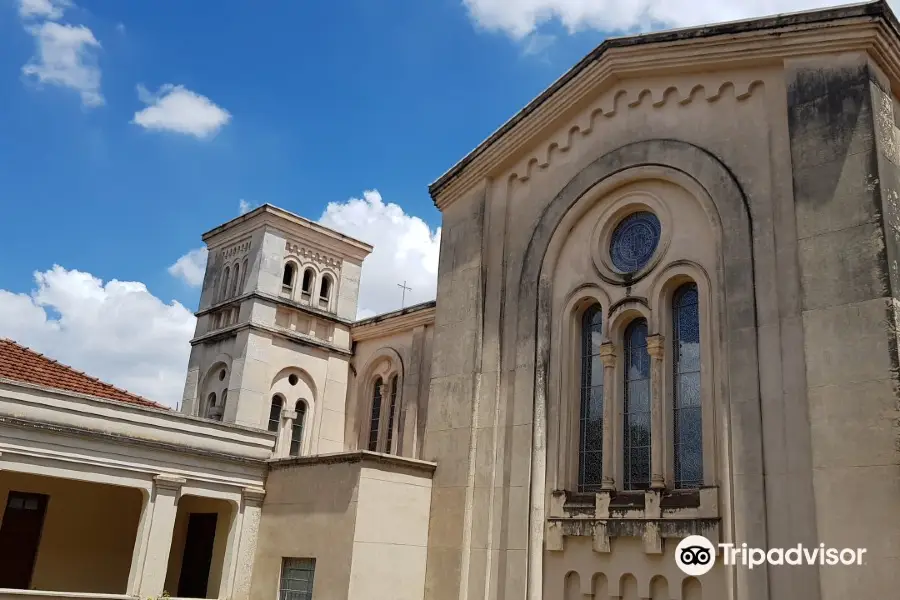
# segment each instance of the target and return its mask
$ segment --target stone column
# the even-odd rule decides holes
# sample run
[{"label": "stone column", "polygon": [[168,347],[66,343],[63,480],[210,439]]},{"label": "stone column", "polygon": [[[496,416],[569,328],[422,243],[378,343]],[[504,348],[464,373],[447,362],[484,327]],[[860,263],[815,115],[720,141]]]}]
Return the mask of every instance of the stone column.
[{"label": "stone column", "polygon": [[[237,529],[237,537],[234,551],[231,558],[234,566],[230,595],[227,589],[222,589],[220,597],[228,597],[232,600],[247,600],[250,594],[253,566],[255,557],[261,512],[265,491],[261,488],[244,488],[242,496],[242,504],[240,512],[234,524]],[[227,579],[223,578],[223,588]]]},{"label": "stone column", "polygon": [[154,485],[151,499],[145,510],[149,519],[149,533],[140,541],[145,544],[143,569],[140,578],[139,597],[156,597],[162,594],[164,589],[180,491],[186,479],[171,475],[157,475],[154,479]]},{"label": "stone column", "polygon": [[276,443],[276,457],[281,458],[289,456],[294,422],[297,417],[296,411],[291,407],[284,406],[281,412],[281,421],[279,429],[278,436]]},{"label": "stone column", "polygon": [[664,454],[665,440],[663,422],[663,408],[664,404],[663,391],[664,347],[664,337],[658,334],[647,337],[647,347],[651,360],[650,378],[651,382],[650,396],[651,410],[651,425],[650,488],[659,490],[665,488],[664,469]]},{"label": "stone column", "polygon": [[614,437],[615,429],[614,425],[616,417],[615,379],[616,348],[612,342],[606,342],[601,345],[600,356],[604,367],[603,390],[603,457],[601,489],[609,491],[615,490],[615,441]]}]

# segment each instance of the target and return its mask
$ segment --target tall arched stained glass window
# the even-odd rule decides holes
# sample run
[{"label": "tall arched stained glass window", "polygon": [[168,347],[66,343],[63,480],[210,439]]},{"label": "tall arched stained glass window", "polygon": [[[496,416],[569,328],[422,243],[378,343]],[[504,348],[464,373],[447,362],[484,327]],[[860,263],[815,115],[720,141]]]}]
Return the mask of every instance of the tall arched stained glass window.
[{"label": "tall arched stained glass window", "polygon": [[393,428],[398,390],[398,376],[394,375],[391,379],[390,384],[390,398],[386,440],[386,448],[385,452],[390,453],[392,448],[393,434]]},{"label": "tall arched stained glass window", "polygon": [[382,387],[383,383],[380,377],[374,383],[372,406],[370,420],[370,427],[368,445],[368,451],[377,451],[378,439],[382,400]]},{"label": "tall arched stained glass window", "polygon": [[301,400],[295,404],[296,417],[293,423],[291,436],[290,453],[291,456],[299,456],[301,450],[303,431],[307,407],[305,401]]},{"label": "tall arched stained glass window", "polygon": [[696,488],[703,484],[702,452],[702,419],[700,385],[700,336],[698,291],[695,283],[683,284],[675,293],[672,302],[673,339],[674,400],[673,411],[674,445],[674,483],[676,489]]},{"label": "tall arched stained glass window", "polygon": [[579,433],[579,476],[578,483],[579,491],[586,492],[599,490],[602,478],[603,416],[603,366],[600,357],[602,330],[602,311],[600,305],[591,305],[582,316],[581,375],[580,430]]},{"label": "tall arched stained glass window", "polygon": [[625,364],[624,414],[624,489],[629,490],[648,489],[650,481],[650,447],[651,443],[650,424],[651,401],[650,384],[650,360],[647,344],[648,329],[646,319],[640,318],[631,322],[625,331],[624,340]]}]

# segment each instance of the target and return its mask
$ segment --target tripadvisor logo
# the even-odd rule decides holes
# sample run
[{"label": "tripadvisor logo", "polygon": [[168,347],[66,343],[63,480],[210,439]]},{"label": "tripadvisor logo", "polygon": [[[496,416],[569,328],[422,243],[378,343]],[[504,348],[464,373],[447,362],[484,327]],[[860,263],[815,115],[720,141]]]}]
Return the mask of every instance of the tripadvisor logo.
[{"label": "tripadvisor logo", "polygon": [[[842,565],[847,566],[864,564],[863,558],[867,550],[862,548],[852,549],[826,548],[824,544],[811,548],[807,548],[800,545],[787,549],[773,548],[767,551],[759,548],[751,548],[744,544],[737,546],[731,543],[718,544],[725,565],[740,565],[752,569],[764,564],[776,566],[787,566],[810,565],[831,566]],[[676,548],[675,557],[677,566],[688,576],[700,576],[710,571],[716,563],[716,548],[706,537],[693,535],[683,539]]]}]

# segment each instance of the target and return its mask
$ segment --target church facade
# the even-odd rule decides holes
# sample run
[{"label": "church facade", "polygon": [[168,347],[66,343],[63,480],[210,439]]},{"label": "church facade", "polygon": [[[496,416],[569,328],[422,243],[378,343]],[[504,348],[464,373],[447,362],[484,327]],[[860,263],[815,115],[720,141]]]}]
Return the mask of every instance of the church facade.
[{"label": "church facade", "polygon": [[[835,600],[894,597],[900,589],[900,433],[898,322],[900,233],[900,26],[885,2],[877,2],[750,21],[607,40],[431,186],[443,225],[436,301],[357,322],[360,270],[372,247],[268,204],[204,234],[209,256],[180,414],[92,379],[6,340],[0,345],[0,598],[155,598],[161,596],[247,600]],[[719,555],[710,572],[691,577],[677,567],[676,545],[691,534],[738,547],[865,549],[860,565],[730,565]]]}]

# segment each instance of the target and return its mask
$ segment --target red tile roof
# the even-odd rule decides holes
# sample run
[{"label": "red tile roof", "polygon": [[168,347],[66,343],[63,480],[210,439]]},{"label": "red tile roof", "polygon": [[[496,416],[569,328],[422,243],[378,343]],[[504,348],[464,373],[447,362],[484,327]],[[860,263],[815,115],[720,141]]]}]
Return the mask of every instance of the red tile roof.
[{"label": "red tile roof", "polygon": [[156,408],[167,408],[161,405],[106,383],[18,344],[12,340],[0,338],[0,377],[16,381],[88,395],[101,398]]}]

